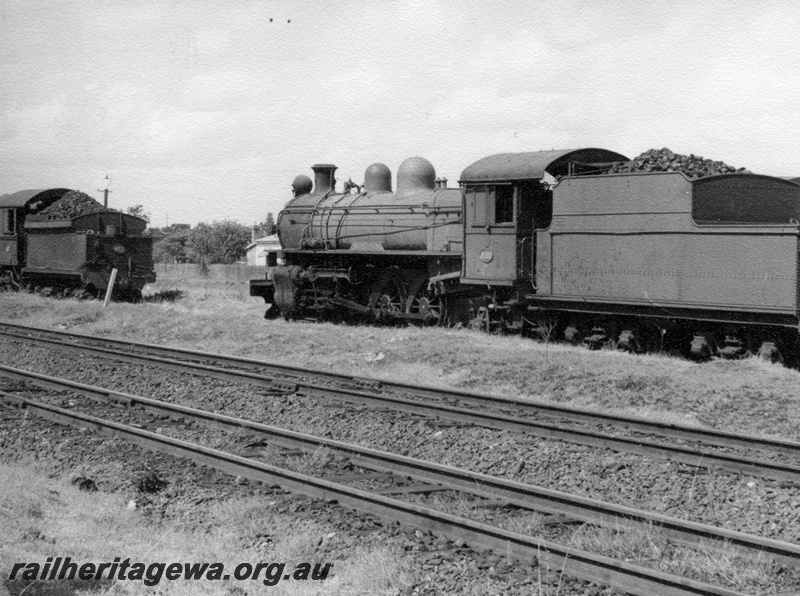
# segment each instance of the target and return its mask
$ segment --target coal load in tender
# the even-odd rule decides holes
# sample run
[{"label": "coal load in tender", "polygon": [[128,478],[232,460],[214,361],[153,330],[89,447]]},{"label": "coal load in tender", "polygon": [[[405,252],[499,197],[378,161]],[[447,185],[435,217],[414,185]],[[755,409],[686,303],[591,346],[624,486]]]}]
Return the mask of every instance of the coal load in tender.
[{"label": "coal load in tender", "polygon": [[734,173],[750,173],[744,168],[735,168],[720,161],[715,161],[692,155],[682,155],[674,153],[665,147],[661,149],[651,149],[644,152],[630,161],[615,163],[607,173],[612,174],[638,172],[681,172],[690,178],[699,178],[714,175]]},{"label": "coal load in tender", "polygon": [[36,214],[37,219],[46,220],[60,220],[69,219],[88,214],[106,210],[103,205],[86,194],[79,191],[69,191],[56,201],[46,208]]}]

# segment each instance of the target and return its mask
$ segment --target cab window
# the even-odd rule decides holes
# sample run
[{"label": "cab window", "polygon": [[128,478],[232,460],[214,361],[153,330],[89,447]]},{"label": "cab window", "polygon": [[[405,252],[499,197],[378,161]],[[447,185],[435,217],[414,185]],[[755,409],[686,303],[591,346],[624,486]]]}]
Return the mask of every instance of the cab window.
[{"label": "cab window", "polygon": [[514,190],[513,186],[495,186],[494,224],[509,224],[514,222]]},{"label": "cab window", "polygon": [[467,188],[465,192],[467,205],[467,211],[472,220],[470,224],[474,227],[481,227],[486,225],[487,188],[483,186],[474,186]]},{"label": "cab window", "polygon": [[467,187],[465,193],[467,212],[472,227],[478,227],[514,224],[514,186],[507,184],[502,185],[482,186],[475,186]]},{"label": "cab window", "polygon": [[7,235],[11,235],[15,234],[15,211],[12,209],[0,209],[0,233]]}]

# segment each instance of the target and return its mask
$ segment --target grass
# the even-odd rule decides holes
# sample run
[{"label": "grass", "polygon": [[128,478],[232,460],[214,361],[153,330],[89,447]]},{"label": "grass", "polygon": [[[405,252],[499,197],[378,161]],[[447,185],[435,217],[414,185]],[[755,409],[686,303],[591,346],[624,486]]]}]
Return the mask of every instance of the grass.
[{"label": "grass", "polygon": [[571,536],[570,545],[579,549],[602,553],[616,559],[638,562],[677,576],[700,579],[722,585],[733,587],[740,591],[745,590],[749,593],[763,593],[775,584],[775,564],[766,556],[741,555],[731,548],[695,547],[677,547],[664,538],[659,530],[648,524],[621,524],[614,528],[583,525]]},{"label": "grass", "polygon": [[[655,568],[674,575],[708,581],[740,590],[745,589],[750,593],[765,593],[775,582],[776,564],[766,555],[741,554],[731,547],[717,544],[689,547],[677,545],[664,536],[660,529],[650,524],[627,523],[622,522],[612,526],[580,525],[564,537],[556,540],[573,548],[601,554],[613,558]],[[473,501],[459,493],[452,497],[433,493],[429,503],[436,509],[478,521],[492,523],[509,530],[531,536],[541,535],[544,530],[547,516],[533,511],[514,511],[513,514],[476,508]],[[485,519],[490,513],[490,520]]]},{"label": "grass", "polygon": [[[135,510],[128,509],[122,495],[81,492],[64,479],[55,481],[27,466],[0,464],[0,525],[4,533],[0,546],[0,578],[7,579],[15,562],[44,563],[48,557],[68,557],[80,563],[113,561],[115,557],[148,564],[159,562],[223,562],[227,571],[241,563],[284,562],[292,569],[301,562],[320,562],[317,546],[332,535],[327,528],[310,521],[299,522],[290,516],[276,513],[260,498],[245,498],[198,506],[184,513],[204,521],[194,531],[181,527],[180,519],[168,525],[155,525]],[[161,580],[157,587],[148,587],[141,581],[107,582],[102,585],[104,594],[158,594],[180,596],[194,594],[220,595],[239,594],[285,594],[291,596],[318,593],[323,586],[326,594],[394,594],[398,586],[406,585],[406,571],[395,554],[384,546],[363,546],[352,549],[345,560],[335,561],[331,575],[324,581],[283,581],[275,587],[264,586],[260,581],[215,581]],[[37,594],[38,590],[28,587],[26,594]]]}]

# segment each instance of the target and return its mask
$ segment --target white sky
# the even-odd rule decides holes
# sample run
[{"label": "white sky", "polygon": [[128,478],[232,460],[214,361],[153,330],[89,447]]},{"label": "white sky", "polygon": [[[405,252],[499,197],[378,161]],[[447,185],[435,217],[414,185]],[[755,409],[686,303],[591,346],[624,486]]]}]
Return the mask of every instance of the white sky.
[{"label": "white sky", "polygon": [[30,188],[65,187],[79,189],[101,200],[105,174],[112,178],[110,204],[121,209],[141,202],[152,215],[152,225],[233,219],[249,225],[277,212],[290,197],[291,180],[317,162],[338,164],[337,179],[362,182],[365,168],[378,160],[393,170],[408,156],[424,155],[453,186],[464,168],[477,159],[498,152],[600,147],[632,156],[652,147],[699,155],[769,175],[800,177],[800,3],[795,0],[548,1],[430,0],[313,2],[248,0],[0,0],[0,194]]}]

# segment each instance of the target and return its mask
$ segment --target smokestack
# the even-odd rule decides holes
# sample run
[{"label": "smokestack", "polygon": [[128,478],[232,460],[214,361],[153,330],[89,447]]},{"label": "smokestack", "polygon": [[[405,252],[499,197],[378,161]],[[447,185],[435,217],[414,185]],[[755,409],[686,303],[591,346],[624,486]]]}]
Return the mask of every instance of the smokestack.
[{"label": "smokestack", "polygon": [[315,174],[315,181],[314,194],[323,194],[329,192],[335,192],[335,181],[334,173],[338,166],[331,164],[317,164],[311,167]]}]

